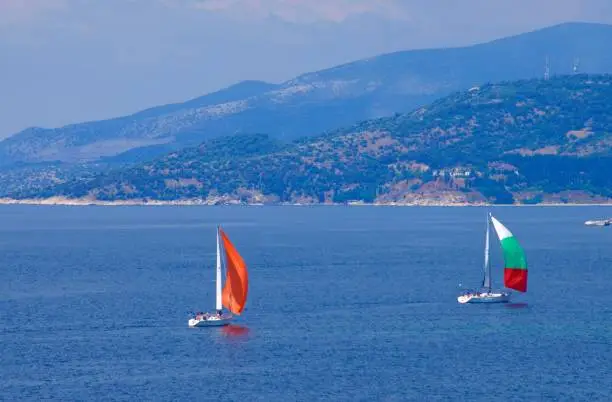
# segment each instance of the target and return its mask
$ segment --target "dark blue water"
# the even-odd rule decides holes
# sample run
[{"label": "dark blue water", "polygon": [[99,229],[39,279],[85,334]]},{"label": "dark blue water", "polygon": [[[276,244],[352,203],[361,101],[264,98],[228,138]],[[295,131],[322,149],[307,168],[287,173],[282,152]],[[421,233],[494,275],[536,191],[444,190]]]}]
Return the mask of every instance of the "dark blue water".
[{"label": "dark blue water", "polygon": [[[584,227],[584,220],[612,215],[610,208],[497,208],[492,211],[516,235],[526,251],[530,268],[529,292],[515,299],[516,304],[485,306],[457,304],[458,284],[468,287],[480,284],[484,237],[484,208],[269,207],[38,207],[10,206],[0,208],[0,400],[227,400],[242,401],[380,400],[389,401],[419,400],[612,400],[612,228]],[[188,329],[188,312],[214,308],[214,280],[215,225],[219,221],[250,266],[251,289],[247,309],[232,328]],[[497,243],[493,242],[494,284],[501,285],[501,254]]]}]

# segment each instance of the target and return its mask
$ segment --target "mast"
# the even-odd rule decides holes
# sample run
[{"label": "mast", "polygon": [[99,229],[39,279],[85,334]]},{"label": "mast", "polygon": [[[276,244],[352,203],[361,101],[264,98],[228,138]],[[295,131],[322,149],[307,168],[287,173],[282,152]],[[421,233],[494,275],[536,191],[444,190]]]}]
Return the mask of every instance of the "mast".
[{"label": "mast", "polygon": [[216,242],[217,240],[216,263],[216,310],[221,312],[222,308],[222,288],[221,257],[220,247],[219,232],[219,226],[217,226],[217,236]]},{"label": "mast", "polygon": [[490,230],[489,217],[490,213],[487,214],[486,225],[485,245],[484,266],[484,271],[483,286],[489,293],[491,290],[491,274],[489,257],[490,251],[490,238],[489,234]]}]

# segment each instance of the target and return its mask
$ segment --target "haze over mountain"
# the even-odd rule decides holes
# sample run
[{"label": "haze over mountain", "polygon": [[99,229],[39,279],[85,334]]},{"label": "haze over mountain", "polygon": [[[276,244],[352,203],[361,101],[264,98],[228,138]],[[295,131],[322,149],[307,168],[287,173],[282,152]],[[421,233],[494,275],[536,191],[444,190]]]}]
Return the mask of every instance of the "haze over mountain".
[{"label": "haze over mountain", "polygon": [[461,0],[195,0],[0,0],[0,89],[0,138],[32,126],[49,127],[126,115],[156,105],[178,102],[220,89],[246,79],[280,83],[300,74],[380,54],[401,50],[470,45],[568,21],[612,23],[612,3],[608,0]]},{"label": "haze over mountain", "polygon": [[35,163],[49,161],[81,162],[116,156],[123,161],[141,160],[186,146],[194,145],[208,138],[229,134],[261,132],[287,140],[345,126],[361,120],[391,115],[397,112],[406,112],[455,91],[488,82],[526,78],[542,77],[547,56],[552,74],[571,74],[575,59],[579,59],[578,71],[592,73],[612,72],[612,25],[569,23],[469,47],[398,52],[374,57],[303,75],[279,85],[250,81],[180,104],[161,106],[128,116],[109,120],[71,125],[56,129],[31,128],[0,142],[0,166],[20,162]]}]

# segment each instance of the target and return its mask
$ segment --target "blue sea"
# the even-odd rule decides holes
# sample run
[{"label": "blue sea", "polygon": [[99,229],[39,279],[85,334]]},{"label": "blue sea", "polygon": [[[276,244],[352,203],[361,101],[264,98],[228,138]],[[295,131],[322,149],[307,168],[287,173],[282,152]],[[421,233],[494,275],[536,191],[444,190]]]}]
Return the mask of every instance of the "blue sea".
[{"label": "blue sea", "polygon": [[[456,298],[463,288],[477,287],[481,282],[486,209],[474,207],[72,207],[2,206],[0,212],[0,400],[70,400],[328,401],[612,401],[612,227],[585,227],[584,220],[612,216],[612,207],[497,207],[490,211],[514,233],[526,251],[529,267],[528,293],[516,296],[508,305],[458,305]],[[229,328],[187,328],[189,312],[214,309],[215,224],[220,223],[249,265],[250,287],[246,311]],[[501,286],[503,261],[496,237],[492,238],[493,285]]]}]

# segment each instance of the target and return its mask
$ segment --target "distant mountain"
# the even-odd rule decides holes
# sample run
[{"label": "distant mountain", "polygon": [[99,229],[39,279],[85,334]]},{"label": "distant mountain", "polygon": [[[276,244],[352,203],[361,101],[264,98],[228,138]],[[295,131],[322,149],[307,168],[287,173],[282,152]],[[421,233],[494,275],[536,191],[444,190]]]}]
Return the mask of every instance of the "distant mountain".
[{"label": "distant mountain", "polygon": [[193,146],[208,138],[216,136],[263,132],[284,140],[315,134],[352,124],[365,119],[382,117],[411,110],[455,91],[490,82],[542,77],[548,56],[552,75],[572,73],[574,61],[579,61],[578,71],[590,73],[612,73],[612,25],[568,23],[475,46],[443,49],[407,51],[383,55],[300,76],[280,85],[257,82],[244,82],[218,92],[183,103],[157,107],[129,116],[109,120],[72,125],[56,129],[31,128],[0,142],[0,166],[20,162],[42,162],[59,161],[71,163],[104,159],[108,164],[141,161],[187,146]]},{"label": "distant mountain", "polygon": [[455,93],[409,113],[371,120],[317,137],[285,143],[266,135],[239,135],[210,140],[197,147],[184,149],[135,167],[81,177],[41,190],[14,192],[11,196],[21,198],[60,196],[93,200],[156,200],[205,199],[209,201],[282,202],[303,202],[310,203],[355,201],[393,203],[467,203],[612,202],[612,177],[609,173],[612,162],[612,75],[571,75],[544,80],[525,80],[486,85]]}]

